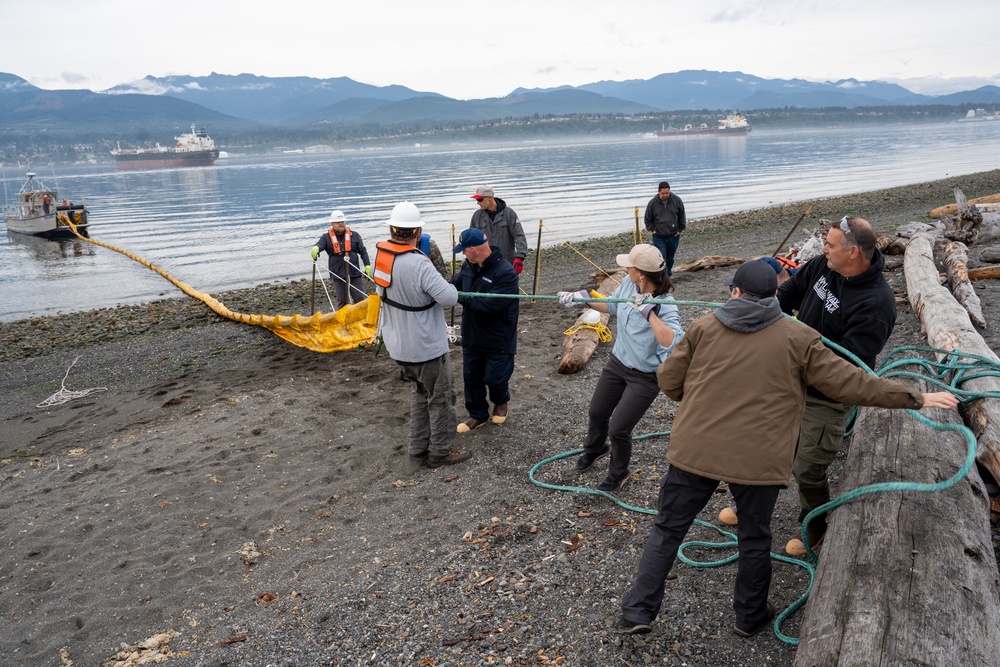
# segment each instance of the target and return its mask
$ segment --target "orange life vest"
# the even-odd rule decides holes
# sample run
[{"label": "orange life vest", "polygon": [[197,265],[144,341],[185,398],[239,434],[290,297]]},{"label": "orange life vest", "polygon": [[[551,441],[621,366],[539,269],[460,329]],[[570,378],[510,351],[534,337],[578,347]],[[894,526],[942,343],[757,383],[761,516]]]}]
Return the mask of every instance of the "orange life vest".
[{"label": "orange life vest", "polygon": [[332,254],[335,255],[348,254],[352,251],[351,242],[352,234],[350,228],[345,226],[345,247],[343,253],[341,251],[340,244],[337,238],[337,236],[332,229],[329,230],[329,234],[332,246]]},{"label": "orange life vest", "polygon": [[419,306],[409,306],[398,302],[388,297],[387,288],[391,285],[394,260],[397,256],[412,252],[422,253],[414,245],[398,243],[390,240],[377,243],[374,267],[372,278],[377,285],[383,288],[382,303],[405,311],[416,312],[426,310],[434,306],[436,302],[432,300],[429,304]]},{"label": "orange life vest", "polygon": [[781,256],[774,257],[782,266],[785,270],[791,269],[795,269],[799,268],[800,264],[787,257]]}]

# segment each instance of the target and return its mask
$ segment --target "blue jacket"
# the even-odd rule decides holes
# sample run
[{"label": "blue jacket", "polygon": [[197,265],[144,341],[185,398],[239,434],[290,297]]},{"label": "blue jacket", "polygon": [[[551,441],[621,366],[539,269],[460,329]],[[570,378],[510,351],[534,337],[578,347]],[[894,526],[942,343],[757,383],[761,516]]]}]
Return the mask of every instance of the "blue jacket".
[{"label": "blue jacket", "polygon": [[[512,298],[460,297],[459,302],[463,307],[461,330],[463,347],[468,351],[484,354],[516,354],[516,349],[519,300]],[[492,248],[492,253],[479,267],[465,260],[460,270],[450,281],[461,292],[518,294],[518,277],[512,266],[498,248]]]}]

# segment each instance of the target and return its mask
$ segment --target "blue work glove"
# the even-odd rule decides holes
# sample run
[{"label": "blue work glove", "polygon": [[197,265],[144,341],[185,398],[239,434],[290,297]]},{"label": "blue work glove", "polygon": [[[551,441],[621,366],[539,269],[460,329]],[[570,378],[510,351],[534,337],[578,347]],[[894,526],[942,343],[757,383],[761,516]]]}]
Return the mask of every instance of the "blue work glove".
[{"label": "blue work glove", "polygon": [[[586,299],[590,298],[590,293],[586,290],[579,290],[575,292],[558,292],[557,294],[561,303],[565,306],[570,307],[585,308],[587,305]],[[580,301],[574,301],[573,298],[584,299]]]},{"label": "blue work glove", "polygon": [[320,248],[317,246],[313,246],[311,250],[311,256],[313,261],[316,261],[318,257],[320,252]]}]

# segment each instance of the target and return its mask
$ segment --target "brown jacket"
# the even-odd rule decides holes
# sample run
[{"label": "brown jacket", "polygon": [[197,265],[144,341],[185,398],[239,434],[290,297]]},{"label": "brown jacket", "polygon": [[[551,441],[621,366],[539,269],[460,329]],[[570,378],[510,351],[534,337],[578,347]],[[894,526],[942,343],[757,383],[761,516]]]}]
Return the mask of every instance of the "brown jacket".
[{"label": "brown jacket", "polygon": [[787,486],[795,455],[807,385],[812,385],[831,398],[842,403],[897,408],[921,408],[922,394],[900,382],[876,377],[847,362],[827,348],[816,331],[800,323],[781,317],[768,324],[768,318],[761,317],[762,327],[752,332],[734,330],[723,323],[726,308],[754,308],[775,313],[776,299],[746,303],[746,299],[737,299],[710,315],[696,319],[657,373],[659,387],[668,397],[680,402],[669,440],[668,461],[683,470],[712,479],[741,484]]}]

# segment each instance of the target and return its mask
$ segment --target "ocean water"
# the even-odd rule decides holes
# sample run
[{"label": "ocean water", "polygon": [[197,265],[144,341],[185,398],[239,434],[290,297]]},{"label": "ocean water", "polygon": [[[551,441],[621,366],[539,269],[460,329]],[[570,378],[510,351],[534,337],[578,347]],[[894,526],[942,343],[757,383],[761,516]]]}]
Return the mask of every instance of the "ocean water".
[{"label": "ocean water", "polygon": [[[388,235],[385,222],[394,204],[407,199],[419,206],[428,231],[445,251],[477,208],[470,196],[478,185],[488,182],[517,211],[533,248],[542,220],[542,246],[632,230],[635,206],[642,210],[661,179],[670,180],[674,192],[684,200],[690,220],[726,212],[884,188],[1000,168],[1000,123],[952,123],[869,128],[755,131],[747,136],[453,146],[424,145],[404,150],[342,152],[337,154],[225,159],[210,167],[123,172],[107,167],[76,168],[33,165],[40,178],[75,203],[85,202],[90,210],[91,236],[135,253],[196,288],[210,293],[311,276],[310,248],[328,227],[326,219],[333,208],[344,210],[351,228],[361,233],[373,256],[375,243]],[[159,275],[120,254],[79,241],[48,241],[7,233],[0,236],[0,321],[149,301],[182,294]],[[5,165],[7,198],[17,190],[24,175],[11,164]]]}]

